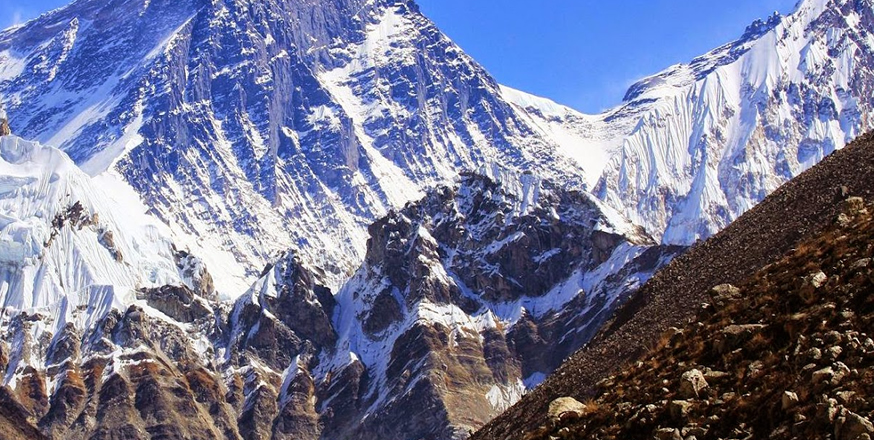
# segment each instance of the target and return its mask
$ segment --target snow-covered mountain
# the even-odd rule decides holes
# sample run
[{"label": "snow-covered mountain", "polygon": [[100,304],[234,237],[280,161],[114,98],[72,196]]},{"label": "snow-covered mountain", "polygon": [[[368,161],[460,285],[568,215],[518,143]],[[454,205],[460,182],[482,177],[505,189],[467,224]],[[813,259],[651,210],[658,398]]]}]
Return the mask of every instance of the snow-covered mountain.
[{"label": "snow-covered mountain", "polygon": [[[15,133],[63,148],[89,175],[117,171],[192,252],[203,254],[212,267],[224,266],[217,288],[229,295],[239,294],[277,252],[295,247],[340,284],[364,256],[367,225],[390,209],[419,198],[424,189],[453,182],[459,171],[494,163],[580,182],[578,167],[557,152],[556,143],[525,122],[503,98],[495,81],[426,19],[412,2],[364,0],[325,2],[278,0],[256,2],[236,0],[131,1],[83,0],[0,34],[0,86]],[[235,261],[213,261],[232,254]]]},{"label": "snow-covered mountain", "polygon": [[113,301],[138,288],[171,284],[201,284],[198,270],[185,276],[187,264],[202,265],[195,260],[183,262],[163,225],[145,214],[146,208],[137,204],[137,197],[111,192],[118,184],[106,176],[94,180],[81,171],[63,152],[12,136],[0,137],[0,303],[5,309],[24,310],[46,307],[56,314],[54,331],[69,322],[88,317],[80,312],[85,308],[111,307]]},{"label": "snow-covered mountain", "polygon": [[174,231],[181,243],[221,270],[219,288],[227,297],[239,294],[275,254],[296,246],[308,260],[329,271],[338,287],[363,258],[366,226],[390,208],[399,207],[437,184],[453,182],[459,171],[496,163],[593,189],[598,196],[665,242],[686,244],[715,232],[784,182],[873,125],[873,2],[850,0],[803,0],[792,14],[753,23],[738,41],[639,82],[628,92],[623,105],[600,115],[583,115],[551,102],[500,86],[417,10],[415,3],[389,0],[344,0],[332,4],[301,1],[124,1],[83,0],[0,34],[0,89],[16,133],[62,148],[90,175],[117,171]]},{"label": "snow-covered mountain", "polygon": [[462,437],[516,401],[528,387],[538,383],[571,352],[590,338],[625,298],[681,249],[657,245],[639,229],[600,205],[590,193],[564,189],[544,179],[495,166],[461,176],[457,186],[438,189],[371,224],[364,263],[337,293],[326,286],[327,273],[306,266],[295,251],[286,252],[235,302],[217,301],[206,265],[168,240],[169,230],[144,213],[135,193],[108,193],[106,188],[125,188],[104,175],[91,179],[60,151],[8,135],[0,139],[0,175],[3,218],[0,240],[3,244],[0,327],[7,336],[0,344],[3,389],[41,431],[52,438],[91,438],[121,432],[128,438],[163,435],[173,438],[357,438]]},{"label": "snow-covered mountain", "polygon": [[584,117],[566,108],[507,89],[506,98],[547,125],[547,133],[574,132],[587,140],[574,139],[575,148],[563,148],[586,170],[602,168],[594,193],[629,219],[645,227],[659,241],[686,245],[710,236],[762,200],[776,188],[873,127],[874,78],[873,73],[873,1],[833,0],[801,0],[791,15],[777,15],[751,23],[742,37],[686,64],[680,64],[635,83],[626,94],[623,104],[596,117]]},{"label": "snow-covered mountain", "polygon": [[411,1],[375,0],[81,0],[0,34],[0,112],[5,105],[14,133],[64,150],[5,136],[0,151],[0,293],[4,307],[0,328],[9,335],[0,345],[0,365],[7,391],[46,435],[57,438],[88,438],[122,432],[126,437],[213,438],[460,438],[511,404],[592,336],[618,304],[685,245],[713,233],[790,178],[873,125],[873,2],[858,0],[803,0],[792,14],[753,23],[740,40],[635,84],[622,105],[599,115],[585,115],[551,101],[501,86],[434,26]]}]

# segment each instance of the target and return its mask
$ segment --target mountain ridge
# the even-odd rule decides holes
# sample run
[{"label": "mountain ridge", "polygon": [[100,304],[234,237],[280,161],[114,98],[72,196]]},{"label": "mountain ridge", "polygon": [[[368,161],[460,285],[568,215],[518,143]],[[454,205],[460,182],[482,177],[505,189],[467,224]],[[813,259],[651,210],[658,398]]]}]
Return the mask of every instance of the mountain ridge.
[{"label": "mountain ridge", "polygon": [[[423,16],[414,2],[349,1],[329,8],[288,0],[253,8],[231,0],[211,5],[195,2],[151,2],[136,15],[117,17],[117,9],[94,0],[49,13],[0,35],[0,55],[6,65],[0,77],[0,90],[18,134],[57,144],[94,175],[110,166],[174,229],[176,238],[222,271],[219,286],[229,298],[245,290],[267,261],[287,248],[331,248],[333,259],[318,251],[305,251],[305,257],[332,273],[338,287],[364,254],[365,227],[385,212],[419,198],[425,188],[452,182],[460,169],[473,170],[495,162],[511,168],[533,168],[545,177],[591,188],[600,199],[646,228],[655,239],[684,246],[717,230],[793,175],[872,126],[870,97],[873,93],[871,2],[809,0],[801,2],[792,14],[753,23],[740,39],[686,65],[680,65],[633,85],[622,105],[599,115],[586,115],[496,84],[495,80]],[[244,55],[226,56],[213,49],[225,45],[245,48]],[[741,93],[734,83],[740,69],[753,90]],[[87,54],[99,38],[108,41],[97,60]],[[159,16],[163,26],[140,32],[146,21]],[[103,28],[121,18],[124,23],[112,37]],[[222,19],[236,10],[241,19],[221,25]],[[759,125],[734,123],[753,114]],[[187,166],[200,171],[190,176],[181,174]],[[197,213],[185,213],[180,206],[196,206]],[[234,193],[240,205],[223,200]],[[293,11],[294,19],[284,19],[283,10]],[[71,97],[87,90],[90,99]],[[692,108],[686,103],[695,99],[704,103]],[[124,57],[113,46],[127,47]]]}]

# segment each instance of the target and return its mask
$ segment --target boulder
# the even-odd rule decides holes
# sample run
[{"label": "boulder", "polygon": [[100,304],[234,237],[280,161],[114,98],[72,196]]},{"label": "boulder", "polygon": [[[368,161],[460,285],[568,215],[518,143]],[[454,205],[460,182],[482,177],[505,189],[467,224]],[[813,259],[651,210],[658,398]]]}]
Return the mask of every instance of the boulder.
[{"label": "boulder", "polygon": [[730,303],[739,299],[742,297],[740,289],[730,284],[723,284],[713,287],[709,292],[712,303],[717,309],[723,308]]},{"label": "boulder", "polygon": [[866,435],[873,439],[874,430],[872,422],[868,419],[843,408],[835,424],[835,438],[843,440],[859,440]]},{"label": "boulder", "polygon": [[715,340],[713,346],[716,352],[721,353],[729,352],[743,345],[752,339],[752,337],[766,327],[766,325],[760,324],[747,324],[743,325],[730,325],[725,327],[722,331],[721,337]]},{"label": "boulder", "polygon": [[550,417],[560,417],[563,413],[572,412],[579,413],[583,412],[586,408],[584,404],[573,398],[569,397],[562,397],[554,400],[549,404],[548,415]]},{"label": "boulder", "polygon": [[665,344],[671,347],[676,345],[684,339],[684,331],[678,328],[674,327],[670,327],[665,331],[661,335],[661,340],[669,341]]},{"label": "boulder", "polygon": [[822,382],[826,380],[830,380],[834,375],[834,370],[830,367],[826,367],[819,370],[814,371],[812,374],[811,380],[813,384],[817,384]]},{"label": "boulder", "polygon": [[654,438],[656,440],[682,440],[681,432],[677,429],[671,428],[661,428],[656,431]]},{"label": "boulder", "polygon": [[722,380],[730,376],[730,373],[719,371],[709,370],[704,373],[704,377],[710,385],[717,383]]},{"label": "boulder", "polygon": [[865,207],[865,203],[863,197],[850,197],[845,200],[844,212],[850,216],[854,216],[861,212]]},{"label": "boulder", "polygon": [[681,400],[673,400],[670,405],[670,413],[673,418],[677,420],[685,420],[691,408],[691,404],[687,401]]},{"label": "boulder", "polygon": [[827,276],[823,271],[819,271],[806,276],[803,280],[802,288],[797,292],[802,301],[808,304],[812,303],[815,299],[815,292],[827,282]]},{"label": "boulder", "polygon": [[694,369],[682,374],[680,381],[680,395],[685,399],[699,398],[702,391],[708,388],[709,386],[703,375],[699,370]]}]

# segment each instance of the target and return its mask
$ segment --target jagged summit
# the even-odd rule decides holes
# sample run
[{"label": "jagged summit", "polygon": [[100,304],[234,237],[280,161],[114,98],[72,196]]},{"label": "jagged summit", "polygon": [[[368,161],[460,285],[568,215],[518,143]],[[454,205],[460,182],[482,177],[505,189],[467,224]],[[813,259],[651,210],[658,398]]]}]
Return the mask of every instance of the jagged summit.
[{"label": "jagged summit", "polygon": [[715,233],[765,197],[776,188],[864,132],[873,128],[873,1],[809,0],[801,2],[792,14],[752,25],[742,38],[698,58],[686,65],[677,65],[635,84],[627,94],[627,103],[609,112],[609,118],[632,129],[618,140],[619,147],[607,164],[593,193],[664,242],[686,244]]}]

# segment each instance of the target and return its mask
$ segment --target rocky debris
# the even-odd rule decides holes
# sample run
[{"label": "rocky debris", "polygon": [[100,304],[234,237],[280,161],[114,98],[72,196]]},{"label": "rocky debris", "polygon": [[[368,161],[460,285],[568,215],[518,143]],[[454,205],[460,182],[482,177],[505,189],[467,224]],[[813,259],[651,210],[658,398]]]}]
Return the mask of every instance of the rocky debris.
[{"label": "rocky debris", "polygon": [[7,136],[11,135],[11,130],[7,119],[5,118],[0,118],[0,136]]},{"label": "rocky debris", "polygon": [[798,404],[799,399],[796,393],[789,391],[784,391],[782,398],[782,410],[788,410]]},{"label": "rocky debris", "polygon": [[[475,434],[474,439],[490,439],[510,437],[523,430],[536,430],[543,422],[543,408],[556,397],[569,396],[585,401],[596,396],[596,384],[608,374],[616,374],[632,360],[646,353],[646,347],[656,347],[663,333],[671,327],[683,328],[707,310],[711,300],[710,290],[717,285],[734,283],[743,291],[742,280],[796,249],[799,241],[825,230],[843,210],[845,199],[840,196],[839,188],[846,185],[849,196],[873,201],[874,187],[873,179],[874,145],[873,132],[869,132],[781,187],[762,202],[712,238],[697,244],[660,271],[615,312],[615,316],[584,349],[576,353],[538,388],[523,397],[521,401]],[[786,314],[785,332],[796,337],[802,334],[799,330],[809,315]],[[732,350],[723,357],[728,361],[725,365],[712,366],[713,370],[731,373],[729,365],[748,353],[745,346],[741,351]],[[850,306],[828,311],[829,316],[856,318],[855,307]],[[829,278],[823,289],[833,282],[834,274],[830,268],[820,267],[801,273],[800,278],[822,270]],[[776,329],[767,328],[759,333],[759,341],[775,334]],[[762,324],[761,317],[753,321],[740,320],[723,324]],[[788,287],[792,293],[800,289],[803,277]],[[769,362],[765,367],[754,379],[767,376]],[[802,344],[799,355],[810,349],[811,345]],[[854,263],[871,256],[857,254]],[[781,391],[767,400],[778,402]],[[872,266],[858,263],[864,271]],[[730,304],[735,309],[740,301]],[[713,345],[711,339],[706,341],[709,347]],[[678,376],[666,380],[676,381]],[[719,397],[727,393],[719,391]]]},{"label": "rocky debris", "polygon": [[[858,440],[873,439],[874,392],[873,340],[873,267],[856,263],[873,255],[873,204],[868,203],[845,227],[836,222],[799,242],[791,251],[738,283],[741,299],[718,309],[706,308],[682,329],[684,336],[671,343],[663,340],[617,374],[595,384],[595,409],[590,415],[546,421],[539,428],[527,432],[526,439],[552,439],[655,438],[705,439],[716,438],[826,438]],[[791,293],[805,282],[822,278],[808,297]],[[677,396],[666,387],[678,377],[682,387]],[[717,340],[726,341],[724,350],[717,350]],[[667,409],[655,414],[646,410],[650,407]],[[711,372],[713,377],[711,388],[704,377]]]}]

